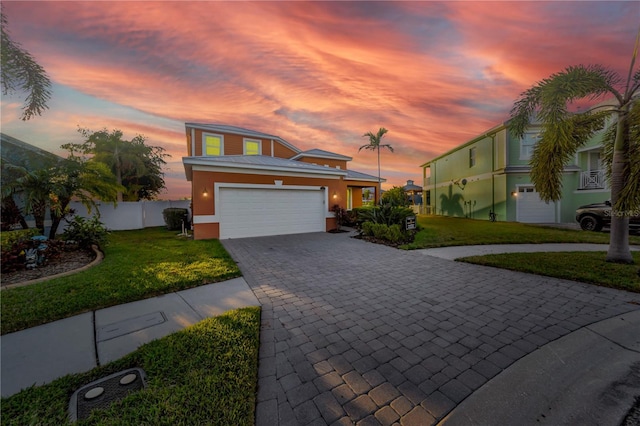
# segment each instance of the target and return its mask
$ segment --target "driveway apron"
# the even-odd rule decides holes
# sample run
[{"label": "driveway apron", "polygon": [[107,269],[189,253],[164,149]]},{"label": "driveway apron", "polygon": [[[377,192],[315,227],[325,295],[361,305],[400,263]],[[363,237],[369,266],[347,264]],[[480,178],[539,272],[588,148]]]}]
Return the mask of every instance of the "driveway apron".
[{"label": "driveway apron", "polygon": [[418,251],[403,251],[350,238],[350,234],[315,233],[221,241],[238,264],[247,282],[262,305],[262,315],[256,425],[276,425],[377,424],[434,425],[474,391],[517,360],[547,343],[591,323],[637,309],[635,294],[563,280],[462,263],[428,256]]}]

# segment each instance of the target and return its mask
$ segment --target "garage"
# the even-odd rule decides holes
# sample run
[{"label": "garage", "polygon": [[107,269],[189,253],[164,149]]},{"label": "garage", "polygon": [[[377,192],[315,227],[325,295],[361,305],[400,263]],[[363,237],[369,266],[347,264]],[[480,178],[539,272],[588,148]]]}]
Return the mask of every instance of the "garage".
[{"label": "garage", "polygon": [[553,202],[547,203],[541,199],[538,193],[533,186],[519,186],[517,194],[517,198],[516,221],[524,223],[556,223],[556,214],[555,216],[556,204]]},{"label": "garage", "polygon": [[220,187],[219,192],[220,238],[225,239],[316,232],[324,232],[326,227],[324,198],[325,194],[324,190],[278,187],[280,188],[242,188],[234,187],[230,188]]}]

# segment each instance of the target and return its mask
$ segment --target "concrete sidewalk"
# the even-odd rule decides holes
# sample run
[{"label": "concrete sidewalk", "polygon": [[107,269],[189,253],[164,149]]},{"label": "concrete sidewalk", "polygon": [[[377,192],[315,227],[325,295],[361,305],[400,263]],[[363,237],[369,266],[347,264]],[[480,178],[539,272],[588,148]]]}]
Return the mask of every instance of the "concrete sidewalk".
[{"label": "concrete sidewalk", "polygon": [[[473,256],[479,256],[491,254],[512,253],[554,252],[594,251],[607,251],[610,245],[606,244],[569,243],[545,243],[541,244],[506,244],[484,245],[455,246],[434,248],[417,250],[417,251],[426,255],[432,256],[444,259],[453,260],[464,257]],[[640,250],[639,246],[630,246],[632,251]]]},{"label": "concrete sidewalk", "polygon": [[437,425],[444,426],[519,425],[619,425],[640,393],[640,311],[634,311],[584,327],[542,347],[519,360],[480,388],[461,403]]},{"label": "concrete sidewalk", "polygon": [[29,386],[45,384],[65,375],[84,372],[122,357],[148,342],[168,335],[205,319],[237,308],[260,305],[244,278],[237,278],[224,282],[211,284],[161,296],[129,303],[79,315],[6,335],[1,337],[1,396],[6,397],[12,395]]}]

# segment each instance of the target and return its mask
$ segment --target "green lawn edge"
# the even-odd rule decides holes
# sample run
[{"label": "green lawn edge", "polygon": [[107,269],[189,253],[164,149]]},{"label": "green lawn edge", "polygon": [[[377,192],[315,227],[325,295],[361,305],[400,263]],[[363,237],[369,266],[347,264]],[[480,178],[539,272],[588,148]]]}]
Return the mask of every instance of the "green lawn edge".
[{"label": "green lawn edge", "polygon": [[563,252],[511,253],[464,257],[456,260],[463,262],[487,266],[576,281],[633,292],[640,293],[640,278],[639,274],[640,252],[635,251],[631,253],[636,264],[622,264],[605,261],[606,252]]},{"label": "green lawn edge", "polygon": [[68,400],[76,389],[95,380],[128,368],[139,367],[145,371],[148,381],[147,388],[129,395],[106,409],[94,411],[89,419],[77,422],[78,425],[167,425],[196,424],[249,426],[254,424],[257,385],[260,321],[260,307],[250,307],[230,311],[222,315],[206,319],[181,331],[143,345],[134,352],[118,360],[85,373],[65,376],[43,386],[29,388],[1,401],[0,410],[3,425],[68,425]]},{"label": "green lawn edge", "polygon": [[241,276],[240,270],[218,240],[192,240],[178,235],[173,231],[160,227],[141,230],[112,232],[109,243],[104,249],[105,257],[101,263],[89,269],[71,275],[21,287],[2,290],[0,294],[1,333],[5,334],[91,311],[225,280]]}]

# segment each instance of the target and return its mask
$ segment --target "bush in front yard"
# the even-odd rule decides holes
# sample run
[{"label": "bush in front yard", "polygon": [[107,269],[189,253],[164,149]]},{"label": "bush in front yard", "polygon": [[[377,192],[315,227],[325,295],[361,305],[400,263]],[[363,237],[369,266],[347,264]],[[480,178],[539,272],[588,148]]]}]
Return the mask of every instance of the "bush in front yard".
[{"label": "bush in front yard", "polygon": [[186,229],[189,224],[188,219],[188,210],[184,208],[167,208],[163,210],[163,216],[166,226],[168,230],[182,230],[183,222]]},{"label": "bush in front yard", "polygon": [[86,249],[91,248],[91,246],[95,244],[102,248],[107,244],[109,232],[102,222],[100,222],[97,216],[94,216],[90,219],[86,219],[80,216],[76,216],[69,223],[63,234],[62,238],[66,241],[75,241],[79,247]]}]

